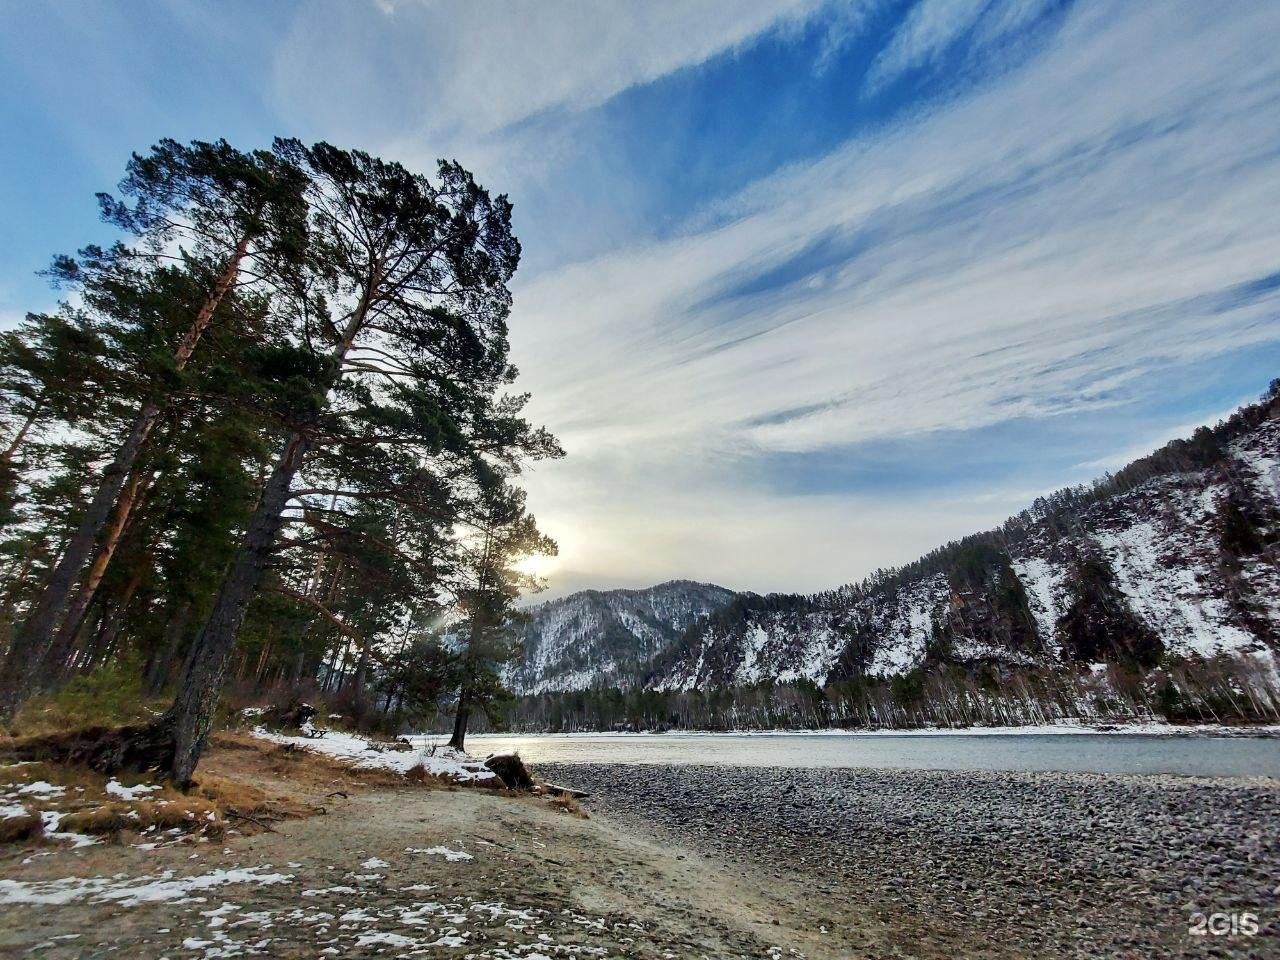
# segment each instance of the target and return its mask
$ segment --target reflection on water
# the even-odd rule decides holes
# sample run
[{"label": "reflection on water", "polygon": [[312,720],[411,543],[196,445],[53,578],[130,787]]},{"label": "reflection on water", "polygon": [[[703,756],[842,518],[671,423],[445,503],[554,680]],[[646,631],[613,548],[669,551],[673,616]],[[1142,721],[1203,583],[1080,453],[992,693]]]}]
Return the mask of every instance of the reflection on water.
[{"label": "reflection on water", "polygon": [[[529,763],[719,764],[782,767],[858,767],[978,770],[1076,771],[1119,774],[1165,773],[1207,776],[1280,776],[1280,740],[1248,737],[1179,737],[1114,734],[910,735],[804,734],[766,735],[680,734],[638,734],[634,735],[477,735],[468,739],[468,751],[480,755],[517,750]],[[444,738],[424,737],[427,743]]]}]

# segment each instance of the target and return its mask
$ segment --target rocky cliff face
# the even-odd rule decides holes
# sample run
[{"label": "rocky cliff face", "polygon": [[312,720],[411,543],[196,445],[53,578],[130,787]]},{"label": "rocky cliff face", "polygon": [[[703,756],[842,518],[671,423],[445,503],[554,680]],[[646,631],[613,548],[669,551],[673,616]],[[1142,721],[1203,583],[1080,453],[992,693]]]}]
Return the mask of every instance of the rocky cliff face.
[{"label": "rocky cliff face", "polygon": [[509,671],[505,680],[515,692],[523,694],[582,689],[601,686],[628,686],[643,676],[647,665],[680,637],[692,624],[727,605],[737,594],[719,586],[688,581],[673,581],[642,590],[584,591],[534,607],[523,633],[524,656]]},{"label": "rocky cliff face", "polygon": [[1138,671],[1177,659],[1195,662],[1221,655],[1256,661],[1260,672],[1274,679],[1280,640],[1280,397],[1270,397],[1186,441],[1177,441],[1087,489],[1062,490],[995,530],[952,544],[907,567],[863,583],[812,596],[742,596],[694,626],[652,664],[646,683],[661,690],[699,689],[807,679],[819,684],[899,675],[935,667],[973,671],[1069,664],[1122,665]]}]

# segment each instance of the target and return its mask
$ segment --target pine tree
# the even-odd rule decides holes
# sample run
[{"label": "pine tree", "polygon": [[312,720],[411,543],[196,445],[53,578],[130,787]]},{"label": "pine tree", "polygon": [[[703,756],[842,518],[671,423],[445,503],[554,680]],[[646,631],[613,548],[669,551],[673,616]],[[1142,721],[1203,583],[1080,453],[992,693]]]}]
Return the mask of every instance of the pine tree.
[{"label": "pine tree", "polygon": [[55,420],[73,424],[94,411],[93,396],[101,391],[108,378],[103,358],[107,348],[84,314],[68,310],[58,314],[30,314],[20,328],[0,334],[0,409],[9,437],[0,456],[0,528],[16,523],[23,450],[39,432],[41,425]]},{"label": "pine tree", "polygon": [[[189,273],[209,272],[211,282],[172,350],[171,373],[181,375],[224,298],[235,286],[252,251],[264,270],[291,263],[301,251],[301,177],[296,168],[271,152],[240,153],[224,142],[183,145],[166,139],[147,156],[134,155],[120,189],[132,203],[105,195],[99,197],[104,219],[139,237],[136,247],[86,248],[79,259],[63,257],[55,261],[54,271],[64,282],[79,285],[87,299],[138,279],[139,272],[175,255],[167,252],[176,244]],[[37,662],[46,655],[74,589],[115,509],[122,509],[122,494],[164,406],[164,390],[148,394],[137,410],[77,528],[62,553],[36,603],[13,638],[0,674],[0,716],[10,716],[35,682]]]},{"label": "pine tree", "polygon": [[510,205],[504,197],[492,198],[457,164],[441,163],[436,182],[358,151],[280,141],[276,151],[309,174],[310,233],[308,283],[296,299],[299,340],[311,348],[328,373],[283,417],[290,426],[233,562],[185,662],[174,706],[166,718],[176,743],[170,772],[177,783],[188,783],[205,744],[236,637],[278,547],[290,503],[335,496],[345,501],[365,496],[406,497],[413,488],[403,482],[383,491],[349,477],[350,462],[329,475],[343,477],[345,487],[294,488],[311,454],[328,446],[344,452],[342,459],[373,464],[416,461],[437,476],[464,478],[468,473],[516,469],[522,459],[560,453],[546,432],[533,430],[518,416],[523,399],[498,396],[516,374],[507,361],[506,319],[511,301],[506,285],[518,262],[519,246],[510,230]]},{"label": "pine tree", "polygon": [[515,656],[522,618],[514,606],[523,591],[539,588],[536,579],[520,571],[513,564],[533,554],[554,555],[557,545],[538,531],[534,518],[526,512],[524,492],[505,483],[482,488],[470,524],[472,531],[469,544],[463,549],[462,581],[456,593],[464,618],[455,632],[461,643],[457,664],[459,679],[458,699],[450,747],[463,751],[472,712],[479,709],[492,719],[501,703],[510,696],[501,683],[500,669]]}]

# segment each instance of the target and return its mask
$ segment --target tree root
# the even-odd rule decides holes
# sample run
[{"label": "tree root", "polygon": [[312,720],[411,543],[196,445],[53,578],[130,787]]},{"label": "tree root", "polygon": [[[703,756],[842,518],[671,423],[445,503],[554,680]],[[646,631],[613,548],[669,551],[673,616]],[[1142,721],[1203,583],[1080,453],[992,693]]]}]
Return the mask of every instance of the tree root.
[{"label": "tree root", "polygon": [[121,771],[171,773],[176,742],[173,719],[167,714],[149,723],[112,727],[101,726],[17,739],[5,745],[0,751],[18,760],[41,761],[85,766],[102,773],[111,775]]},{"label": "tree root", "polygon": [[484,766],[498,776],[509,790],[531,791],[534,786],[534,779],[518,754],[501,754],[492,756],[484,761]]}]

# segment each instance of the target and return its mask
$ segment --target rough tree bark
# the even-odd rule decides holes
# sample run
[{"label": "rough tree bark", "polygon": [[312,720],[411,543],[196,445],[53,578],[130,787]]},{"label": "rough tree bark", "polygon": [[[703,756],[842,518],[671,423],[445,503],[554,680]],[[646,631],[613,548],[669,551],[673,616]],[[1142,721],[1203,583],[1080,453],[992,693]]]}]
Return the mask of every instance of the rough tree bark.
[{"label": "rough tree bark", "polygon": [[249,524],[237,558],[217,593],[211,613],[196,638],[179,681],[176,699],[170,711],[175,737],[172,777],[179,786],[189,786],[197,763],[207,741],[226,669],[249,603],[261,584],[271,552],[283,523],[283,511],[290,494],[290,486],[311,444],[304,432],[297,432],[292,435],[275,467]]},{"label": "rough tree bark", "polygon": [[469,689],[465,685],[460,689],[459,701],[452,734],[448,746],[459,751],[465,751],[465,740],[469,723],[469,719],[471,710]]},{"label": "rough tree bark", "polygon": [[127,523],[139,500],[145,473],[135,473],[123,490],[115,514],[85,578],[72,600],[62,624],[40,663],[36,680],[43,687],[55,685],[63,674],[69,656],[80,633],[86,614],[127,527]]}]

